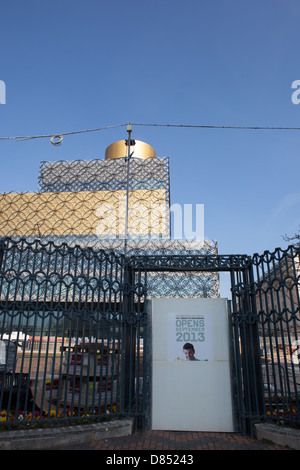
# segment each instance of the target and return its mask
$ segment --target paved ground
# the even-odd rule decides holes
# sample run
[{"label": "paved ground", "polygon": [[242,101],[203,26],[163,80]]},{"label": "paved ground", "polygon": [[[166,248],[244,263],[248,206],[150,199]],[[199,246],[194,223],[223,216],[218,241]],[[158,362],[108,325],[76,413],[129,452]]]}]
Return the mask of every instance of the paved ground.
[{"label": "paved ground", "polygon": [[133,434],[128,436],[105,439],[87,444],[79,444],[59,450],[103,450],[107,451],[116,450],[136,451],[147,450],[163,451],[168,450],[184,451],[189,450],[288,450],[287,448],[279,445],[250,438],[237,433],[219,433],[197,432],[186,432],[156,431],[150,430],[145,433],[137,434]]}]

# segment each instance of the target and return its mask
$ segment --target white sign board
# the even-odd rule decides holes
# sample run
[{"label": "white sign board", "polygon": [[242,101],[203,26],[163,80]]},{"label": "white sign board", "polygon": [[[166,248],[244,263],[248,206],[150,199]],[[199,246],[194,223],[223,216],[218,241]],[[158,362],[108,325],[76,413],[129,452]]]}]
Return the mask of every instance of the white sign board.
[{"label": "white sign board", "polygon": [[227,432],[234,432],[233,425],[230,368],[227,299],[185,299],[166,298],[152,300],[148,310],[152,320],[152,429]]}]

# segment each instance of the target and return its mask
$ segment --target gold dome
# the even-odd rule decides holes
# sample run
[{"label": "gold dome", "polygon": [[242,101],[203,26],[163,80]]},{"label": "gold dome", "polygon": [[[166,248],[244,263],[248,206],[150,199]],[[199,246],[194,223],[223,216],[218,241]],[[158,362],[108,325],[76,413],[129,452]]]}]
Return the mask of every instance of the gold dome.
[{"label": "gold dome", "polygon": [[[130,148],[130,153],[134,152],[132,156],[134,158],[146,159],[151,158],[156,158],[156,153],[154,149],[150,145],[146,143],[141,141],[135,140],[135,144],[132,144]],[[105,152],[105,160],[124,158],[126,157],[128,152],[128,148],[125,140],[121,140],[111,144],[107,148]]]}]

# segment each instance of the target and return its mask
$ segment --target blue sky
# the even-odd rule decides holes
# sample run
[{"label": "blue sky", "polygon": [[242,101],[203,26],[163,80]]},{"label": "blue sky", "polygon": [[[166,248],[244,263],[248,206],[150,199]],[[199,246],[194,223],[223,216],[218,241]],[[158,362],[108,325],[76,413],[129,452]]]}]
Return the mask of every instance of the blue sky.
[{"label": "blue sky", "polygon": [[[95,128],[132,122],[143,123],[234,126],[300,127],[300,106],[292,103],[292,82],[300,79],[300,5],[298,0],[217,0],[205,1],[201,0],[101,1],[89,0],[33,1],[1,1],[0,18],[0,79],[6,83],[6,105],[0,105],[0,136],[39,135]],[[300,131],[201,129],[133,126],[133,138],[147,142],[155,148],[158,156],[170,158],[171,180],[171,203],[205,204],[205,238],[217,240],[220,253],[254,253],[288,246],[281,236],[285,234],[293,235],[300,227],[300,192],[299,181]],[[40,161],[47,161],[104,158],[105,149],[111,143],[126,137],[126,127],[119,127],[103,131],[66,137],[61,147],[54,147],[48,138],[21,142],[0,140],[0,192],[37,190]]]}]

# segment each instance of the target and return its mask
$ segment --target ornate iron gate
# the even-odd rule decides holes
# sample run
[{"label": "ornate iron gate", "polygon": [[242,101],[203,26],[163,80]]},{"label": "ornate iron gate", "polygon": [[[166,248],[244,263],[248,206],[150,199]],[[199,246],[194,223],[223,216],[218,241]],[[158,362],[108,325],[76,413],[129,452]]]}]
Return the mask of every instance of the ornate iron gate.
[{"label": "ornate iron gate", "polygon": [[227,271],[231,274],[232,308],[231,312],[233,388],[238,429],[244,433],[251,433],[253,421],[268,419],[296,425],[299,414],[299,292],[299,248],[291,247],[285,251],[265,252],[262,256],[230,255],[158,255],[132,256],[128,258],[109,252],[50,242],[7,239],[1,239],[0,299],[0,424],[7,426],[41,423],[56,424],[74,421],[90,421],[115,417],[131,416],[135,418],[136,429],[143,429],[149,425],[151,398],[151,348],[147,311],[147,276],[149,272],[214,272]]},{"label": "ornate iron gate", "polygon": [[236,427],[244,434],[253,432],[254,421],[269,420],[299,426],[300,400],[300,253],[300,247],[291,246],[286,250],[277,249],[274,253],[266,252],[261,256],[255,254],[252,258],[246,255],[170,256],[134,256],[129,262],[132,268],[138,273],[174,271],[188,272],[192,271],[215,272],[230,271],[232,296],[230,320],[232,337],[232,382]]}]

